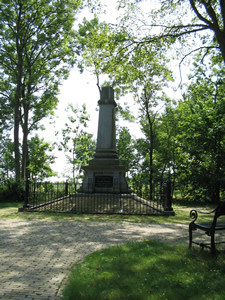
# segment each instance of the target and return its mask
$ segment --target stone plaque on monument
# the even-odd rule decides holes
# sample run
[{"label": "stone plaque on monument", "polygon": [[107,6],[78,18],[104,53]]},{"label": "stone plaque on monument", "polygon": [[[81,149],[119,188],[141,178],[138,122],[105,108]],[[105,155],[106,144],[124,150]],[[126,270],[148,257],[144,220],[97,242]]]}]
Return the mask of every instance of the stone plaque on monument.
[{"label": "stone plaque on monument", "polygon": [[113,176],[102,175],[99,175],[95,176],[95,187],[100,188],[104,187],[105,188],[112,188],[113,186]]},{"label": "stone plaque on monument", "polygon": [[114,92],[112,87],[103,87],[101,93],[100,100],[98,101],[99,107],[99,115],[98,126],[97,143],[94,158],[90,161],[88,166],[81,167],[84,171],[84,180],[79,192],[90,193],[117,193],[126,194],[131,192],[128,186],[125,176],[125,172],[127,171],[124,166],[120,163],[116,149],[115,119],[115,111],[116,103],[114,99]]}]

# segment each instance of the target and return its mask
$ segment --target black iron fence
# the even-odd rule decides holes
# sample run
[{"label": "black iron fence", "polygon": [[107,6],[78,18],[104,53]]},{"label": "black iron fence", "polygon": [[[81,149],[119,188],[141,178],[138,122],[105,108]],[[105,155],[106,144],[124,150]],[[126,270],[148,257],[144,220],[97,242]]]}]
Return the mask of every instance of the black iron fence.
[{"label": "black iron fence", "polygon": [[26,183],[24,205],[23,210],[32,211],[70,212],[77,213],[86,213],[125,214],[143,214],[147,215],[158,214],[173,214],[171,191],[171,183],[169,179],[160,190],[155,189],[153,193],[150,193],[148,185],[144,188],[142,193],[134,192],[130,194],[95,193],[81,193],[77,192],[77,186],[71,182],[59,182],[55,183],[49,182],[33,182],[27,181]]}]

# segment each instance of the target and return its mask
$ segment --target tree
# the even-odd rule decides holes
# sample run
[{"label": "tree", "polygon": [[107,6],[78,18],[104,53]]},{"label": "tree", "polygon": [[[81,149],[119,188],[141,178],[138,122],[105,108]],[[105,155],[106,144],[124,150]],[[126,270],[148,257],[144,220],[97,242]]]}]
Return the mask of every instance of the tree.
[{"label": "tree", "polygon": [[96,15],[92,20],[88,21],[85,17],[82,24],[79,24],[79,28],[76,34],[76,41],[78,45],[78,51],[80,55],[80,59],[77,64],[81,72],[82,72],[84,68],[88,68],[89,71],[96,76],[97,86],[100,93],[101,89],[101,85],[100,75],[111,75],[111,68],[114,63],[112,59],[119,44],[124,42],[126,35],[123,30],[105,22],[100,22],[99,18]]},{"label": "tree", "polygon": [[43,138],[41,140],[37,135],[34,137],[32,137],[28,144],[29,156],[28,170],[29,174],[29,178],[33,179],[34,180],[42,180],[49,177],[56,175],[57,174],[53,172],[51,168],[51,164],[55,162],[55,157],[52,153],[52,152],[54,148],[49,143],[45,142]]},{"label": "tree", "polygon": [[1,138],[0,158],[0,180],[3,180],[11,178],[13,174],[14,166],[14,161],[12,153],[13,153],[13,144],[9,137],[5,136],[4,138]]},{"label": "tree", "polygon": [[[162,104],[167,98],[163,90],[167,81],[172,80],[172,76],[166,65],[168,61],[163,53],[161,43],[155,44],[152,47],[144,44],[140,44],[133,48],[129,44],[126,49],[120,48],[121,44],[126,43],[129,37],[123,28],[114,28],[103,23],[99,23],[98,18],[88,23],[85,19],[84,25],[80,29],[78,36],[81,35],[81,40],[84,41],[81,50],[81,54],[84,59],[83,62],[87,67],[94,66],[93,72],[96,74],[96,68],[99,73],[108,75],[108,80],[107,84],[111,85],[116,91],[118,96],[128,91],[131,92],[138,102],[140,107],[142,127],[143,131],[146,136],[148,146],[149,162],[149,181],[151,193],[153,189],[153,171],[154,131],[154,125],[157,114],[156,112]],[[117,51],[119,51],[119,55],[116,55]],[[130,46],[133,49],[130,52]]]},{"label": "tree", "polygon": [[71,104],[68,105],[67,110],[70,114],[68,118],[68,122],[64,125],[66,126],[62,129],[62,137],[63,139],[59,146],[59,150],[64,150],[68,163],[72,168],[72,177],[76,188],[77,181],[80,177],[81,173],[81,165],[87,165],[89,160],[91,159],[94,153],[95,143],[92,138],[92,135],[86,132],[85,130],[87,127],[87,123],[89,120],[89,116],[87,113],[86,106],[84,103],[81,108],[76,108]]},{"label": "tree", "polygon": [[[50,113],[52,113],[57,103],[57,96],[60,80],[68,75],[69,67],[75,62],[75,56],[73,40],[73,26],[75,17],[75,13],[81,4],[81,0],[70,0],[54,1],[42,0],[38,1],[34,0],[2,0],[0,6],[1,27],[0,34],[0,70],[1,74],[0,87],[1,102],[5,103],[4,108],[9,110],[13,116],[14,138],[15,170],[15,175],[17,179],[27,177],[26,171],[28,164],[28,136],[31,131],[37,128],[39,122]],[[21,126],[23,134],[22,147],[22,160],[21,156],[19,130]]]},{"label": "tree", "polygon": [[223,158],[225,154],[225,125],[225,98],[224,100],[225,87],[223,79],[225,74],[223,64],[217,65],[211,62],[208,66],[201,65],[198,60],[196,61],[194,77],[190,78],[191,81],[189,85],[183,101],[180,102],[175,113],[178,115],[178,130],[176,138],[176,154],[177,180],[179,184],[186,187],[186,193],[194,199],[207,199],[213,202],[218,202],[225,188],[225,182],[224,178],[225,166]]},{"label": "tree", "polygon": [[150,198],[151,200],[153,196],[154,166],[153,155],[156,148],[155,143],[157,132],[157,125],[159,116],[159,112],[165,104],[168,99],[163,90],[167,85],[167,81],[172,81],[172,77],[171,73],[166,66],[166,60],[160,48],[156,49],[155,47],[152,49],[143,45],[134,50],[131,57],[120,68],[116,75],[116,82],[119,83],[126,84],[132,92],[138,103],[140,108],[140,124],[146,140],[146,146],[147,144],[146,153],[148,153],[149,171]]},{"label": "tree", "polygon": [[[225,2],[220,0],[221,1],[213,0],[215,1],[203,0],[189,0],[190,5],[200,23],[201,24],[196,24],[196,23],[190,25],[191,31],[189,30],[192,33],[198,31],[207,30],[211,30],[214,35],[214,39],[212,45],[215,41],[221,53],[224,61],[225,61]],[[209,48],[209,46],[206,47]],[[192,29],[191,26],[192,25]]]},{"label": "tree", "polygon": [[135,155],[134,148],[135,141],[132,137],[127,127],[120,127],[118,131],[117,129],[117,149],[119,158],[122,163],[126,168],[126,169],[130,171],[131,169],[135,167],[134,164]]},{"label": "tree", "polygon": [[172,182],[172,192],[175,188],[176,176],[176,153],[175,149],[176,145],[177,123],[177,116],[175,108],[173,103],[170,102],[166,104],[165,109],[161,115],[159,119],[157,131],[156,149],[154,157],[155,163],[155,168],[157,171],[158,178],[155,179],[160,182],[161,190],[163,183],[165,183],[165,178],[170,178]]}]

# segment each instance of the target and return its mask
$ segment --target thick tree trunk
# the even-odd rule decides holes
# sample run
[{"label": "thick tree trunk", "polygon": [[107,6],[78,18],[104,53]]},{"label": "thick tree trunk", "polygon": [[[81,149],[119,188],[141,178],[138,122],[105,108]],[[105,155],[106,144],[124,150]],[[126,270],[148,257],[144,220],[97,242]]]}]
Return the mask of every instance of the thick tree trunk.
[{"label": "thick tree trunk", "polygon": [[14,162],[15,170],[15,176],[16,180],[19,180],[21,176],[20,169],[20,156],[19,137],[19,126],[20,122],[19,115],[19,98],[18,93],[19,95],[19,90],[17,87],[18,91],[17,94],[16,92],[14,107],[14,154],[15,164]]},{"label": "thick tree trunk", "polygon": [[150,199],[152,202],[153,198],[153,160],[154,142],[154,137],[153,128],[154,120],[152,120],[152,119],[149,112],[149,100],[147,96],[145,94],[145,103],[144,103],[149,127],[149,144],[150,142],[149,151],[149,161],[150,159],[149,168],[150,173],[149,176],[150,194]]},{"label": "thick tree trunk", "polygon": [[15,177],[18,181],[21,177],[21,173],[20,152],[19,134],[20,120],[20,104],[21,96],[22,84],[23,62],[23,56],[20,41],[19,35],[21,27],[21,20],[22,4],[20,4],[19,7],[19,13],[17,21],[17,27],[16,48],[18,60],[17,63],[17,68],[16,77],[17,75],[16,89],[14,105],[14,143],[15,173]]},{"label": "thick tree trunk", "polygon": [[215,30],[215,35],[219,45],[219,47],[221,51],[222,56],[225,63],[225,32],[223,32],[219,30],[217,30],[216,32]]},{"label": "thick tree trunk", "polygon": [[18,65],[17,84],[15,97],[14,106],[14,148],[15,168],[15,177],[17,181],[21,178],[21,174],[20,147],[19,137],[20,121],[20,103],[21,97],[22,77],[22,70],[23,66],[22,59],[22,54],[20,53],[18,60]]},{"label": "thick tree trunk", "polygon": [[[198,19],[205,23],[207,28],[213,31],[218,44],[219,44],[219,48],[224,61],[225,63],[225,4],[224,0],[220,0],[216,5],[218,9],[218,12],[213,6],[213,2],[204,0],[200,1],[189,0],[191,6]],[[205,8],[207,14],[206,18],[201,11],[197,5],[198,2],[202,2],[201,3]]]},{"label": "thick tree trunk", "polygon": [[28,128],[28,124],[29,108],[27,104],[25,104],[24,107],[24,115],[23,132],[23,137],[22,154],[22,177],[25,181],[28,177],[28,173],[27,171],[28,163]]}]

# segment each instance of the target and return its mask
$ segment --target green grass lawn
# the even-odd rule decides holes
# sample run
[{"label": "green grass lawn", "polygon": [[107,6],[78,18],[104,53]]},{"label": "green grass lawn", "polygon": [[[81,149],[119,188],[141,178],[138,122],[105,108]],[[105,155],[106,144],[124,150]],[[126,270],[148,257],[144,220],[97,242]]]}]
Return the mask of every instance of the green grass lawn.
[{"label": "green grass lawn", "polygon": [[190,250],[182,246],[171,246],[153,241],[147,241],[140,243],[132,243],[122,246],[114,247],[93,253],[87,257],[84,262],[74,267],[70,275],[67,285],[64,290],[64,300],[83,299],[168,299],[174,300],[185,299],[225,299],[225,255],[221,254],[214,258],[206,251],[202,252],[198,249]]},{"label": "green grass lawn", "polygon": [[194,207],[190,206],[186,206],[174,205],[173,207],[175,212],[175,216],[167,216],[169,217],[162,216],[128,215],[108,215],[100,214],[96,215],[88,214],[59,213],[43,212],[18,212],[18,208],[23,206],[23,203],[17,203],[0,203],[0,218],[13,218],[34,219],[38,218],[39,219],[51,219],[56,220],[60,219],[69,220],[82,221],[87,221],[112,222],[110,221],[118,222],[123,221],[141,223],[175,223],[186,224],[190,222],[189,211]]}]

